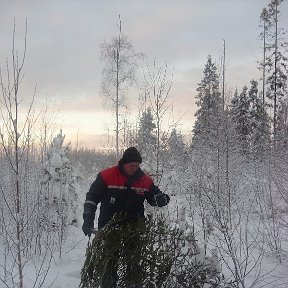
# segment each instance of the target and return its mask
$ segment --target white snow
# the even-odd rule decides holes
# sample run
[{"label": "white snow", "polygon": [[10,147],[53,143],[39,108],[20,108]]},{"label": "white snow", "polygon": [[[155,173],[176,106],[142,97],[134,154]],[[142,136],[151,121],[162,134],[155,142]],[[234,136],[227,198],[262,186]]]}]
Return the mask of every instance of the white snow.
[{"label": "white snow", "polygon": [[[74,288],[79,287],[80,281],[80,275],[82,266],[85,260],[85,254],[88,241],[89,238],[84,236],[84,235],[81,229],[82,228],[71,226],[68,233],[68,238],[64,246],[64,249],[62,259],[59,259],[58,255],[56,254],[53,259],[46,278],[45,283],[42,287],[45,288],[51,287],[56,288]],[[26,275],[31,275],[31,281],[26,283],[25,288],[31,288],[33,283],[34,267],[30,266],[26,271]],[[2,288],[1,283],[0,286]]]}]

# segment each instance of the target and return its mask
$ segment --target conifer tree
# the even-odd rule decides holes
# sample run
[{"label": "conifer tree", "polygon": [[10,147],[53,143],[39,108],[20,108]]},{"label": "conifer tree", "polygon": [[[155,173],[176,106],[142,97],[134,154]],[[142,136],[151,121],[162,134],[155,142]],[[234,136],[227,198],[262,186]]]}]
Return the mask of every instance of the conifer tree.
[{"label": "conifer tree", "polygon": [[269,20],[269,16],[268,12],[266,8],[264,8],[261,13],[260,18],[260,27],[263,29],[260,34],[260,38],[263,42],[263,57],[261,61],[259,61],[259,69],[261,70],[262,74],[262,79],[261,77],[262,85],[262,99],[263,105],[266,101],[266,88],[265,90],[266,84],[266,80],[267,60],[267,56],[266,55],[268,50],[268,46],[269,46],[267,42],[269,27],[271,24]]},{"label": "conifer tree", "polygon": [[185,150],[185,144],[183,139],[183,135],[180,133],[174,128],[173,128],[169,138],[168,141],[168,152],[170,161],[177,165],[177,163],[182,163],[183,165],[183,158]]},{"label": "conifer tree", "polygon": [[276,132],[277,137],[276,142],[277,140],[277,148],[279,152],[287,152],[288,144],[288,96],[287,98],[280,101],[279,105],[279,109],[277,115],[277,124],[278,122],[277,129],[277,134]]},{"label": "conifer tree", "polygon": [[242,91],[239,95],[238,92],[235,93],[233,98],[231,101],[231,111],[230,109],[231,116],[235,131],[236,136],[236,140],[240,148],[242,154],[248,154],[249,152],[249,138],[250,132],[249,113],[249,109],[250,103],[248,95],[248,87],[244,86]]},{"label": "conifer tree", "polygon": [[164,189],[168,189],[168,190],[171,195],[180,194],[184,191],[184,186],[180,187],[179,183],[181,177],[186,173],[189,161],[189,157],[187,157],[187,152],[186,145],[183,138],[183,135],[174,128],[173,128],[170,135],[167,140],[167,147],[165,151],[165,155],[166,159],[165,164],[166,171],[162,177],[162,183],[165,183]]},{"label": "conifer tree", "polygon": [[269,118],[268,113],[267,115],[266,109],[267,105],[262,101],[260,96],[258,93],[258,82],[252,79],[251,83],[251,87],[249,91],[249,100],[250,104],[249,111],[249,116],[250,136],[249,136],[251,148],[251,152],[254,157],[257,158],[263,159],[268,150],[270,141]]},{"label": "conifer tree", "polygon": [[271,0],[267,8],[267,15],[269,24],[267,34],[268,32],[268,41],[266,58],[267,68],[267,77],[266,81],[267,85],[267,91],[266,96],[271,100],[271,104],[273,108],[273,128],[274,148],[277,144],[277,121],[278,117],[277,115],[280,108],[280,103],[285,95],[287,95],[287,80],[288,70],[287,66],[288,62],[287,53],[287,47],[288,43],[284,40],[285,38],[283,37],[287,32],[282,29],[279,25],[280,15],[280,7],[284,0]]},{"label": "conifer tree", "polygon": [[[156,134],[155,133],[156,125],[154,122],[153,116],[151,110],[150,106],[147,110],[143,112],[139,122],[139,127],[136,142],[140,152],[144,159],[149,159],[151,165],[153,166],[152,163],[152,159],[155,158],[155,150],[157,142]],[[153,170],[152,166],[150,168]]]},{"label": "conifer tree", "polygon": [[192,232],[189,233],[179,228],[167,224],[161,216],[154,218],[149,218],[144,221],[138,221],[134,223],[115,225],[119,220],[123,221],[124,215],[118,215],[112,219],[110,223],[95,236],[92,243],[87,249],[87,257],[81,272],[81,288],[110,287],[120,288],[141,287],[145,288],[162,287],[204,287],[211,288],[224,287],[221,272],[218,268],[218,260],[208,256],[204,259],[199,257],[199,248]]},{"label": "conifer tree", "polygon": [[78,195],[76,190],[77,182],[80,178],[73,170],[70,160],[69,161],[68,155],[70,148],[69,144],[63,145],[65,135],[63,135],[61,130],[59,134],[54,138],[51,147],[46,156],[47,158],[44,164],[44,172],[45,176],[44,183],[47,190],[45,197],[47,201],[47,207],[48,211],[45,211],[47,219],[47,222],[50,222],[50,226],[51,232],[54,231],[58,233],[60,256],[61,258],[61,249],[66,236],[66,230],[68,226],[77,223],[77,219]]},{"label": "conifer tree", "polygon": [[206,148],[210,151],[217,149],[218,145],[220,122],[222,107],[222,103],[221,94],[219,90],[219,77],[217,73],[217,69],[215,63],[212,62],[211,56],[209,56],[203,72],[204,76],[202,80],[198,85],[199,87],[197,88],[198,94],[196,98],[198,99],[196,103],[199,108],[195,114],[196,118],[195,125],[193,131],[192,147],[201,149]]}]

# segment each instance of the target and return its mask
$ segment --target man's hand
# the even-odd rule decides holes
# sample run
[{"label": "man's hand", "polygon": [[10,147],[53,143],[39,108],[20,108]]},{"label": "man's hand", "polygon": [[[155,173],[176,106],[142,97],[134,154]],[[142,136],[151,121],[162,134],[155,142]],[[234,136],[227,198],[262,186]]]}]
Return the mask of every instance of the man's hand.
[{"label": "man's hand", "polygon": [[94,204],[90,203],[90,201],[86,201],[84,205],[83,219],[84,221],[82,227],[82,231],[83,231],[85,236],[87,235],[90,237],[92,233],[92,229],[94,228],[94,223],[96,207]]},{"label": "man's hand", "polygon": [[166,194],[162,193],[158,193],[160,194],[156,194],[155,197],[154,195],[156,203],[158,207],[162,207],[168,204],[170,200],[170,197]]},{"label": "man's hand", "polygon": [[84,233],[84,235],[90,237],[92,233],[92,229],[94,228],[94,221],[88,220],[84,220],[84,222],[82,226],[82,230]]}]

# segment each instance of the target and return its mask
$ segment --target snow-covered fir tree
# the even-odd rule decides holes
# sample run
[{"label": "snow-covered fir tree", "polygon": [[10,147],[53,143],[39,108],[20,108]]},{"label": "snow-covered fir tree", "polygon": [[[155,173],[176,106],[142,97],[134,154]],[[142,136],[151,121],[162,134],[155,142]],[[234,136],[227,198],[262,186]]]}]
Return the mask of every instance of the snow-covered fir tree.
[{"label": "snow-covered fir tree", "polygon": [[241,154],[247,155],[249,152],[249,137],[251,129],[249,119],[249,109],[250,103],[248,95],[248,87],[244,86],[240,94],[236,91],[233,98],[231,102],[231,106],[230,113],[235,130],[236,138],[238,144],[241,150]]},{"label": "snow-covered fir tree", "polygon": [[199,108],[195,114],[196,118],[193,132],[192,147],[206,150],[214,153],[217,148],[218,144],[221,114],[222,108],[221,94],[219,90],[219,77],[217,73],[217,69],[215,63],[212,62],[211,56],[209,56],[203,72],[204,76],[197,88],[198,93],[196,98],[198,99],[196,103]]},{"label": "snow-covered fir tree", "polygon": [[44,164],[44,169],[45,177],[44,182],[46,190],[45,200],[46,198],[46,208],[48,212],[47,218],[50,223],[51,229],[59,232],[61,244],[65,237],[65,230],[69,225],[78,224],[78,219],[77,215],[78,201],[79,181],[81,177],[73,170],[69,159],[70,143],[66,145],[63,144],[65,137],[60,129],[59,134],[54,138],[51,147],[46,156],[46,160]]},{"label": "snow-covered fir tree", "polygon": [[[87,257],[81,272],[81,288],[110,287],[164,287],[204,287],[211,288],[230,287],[229,285],[225,286],[225,281],[220,269],[218,257],[216,253],[209,257],[205,256],[197,244],[194,233],[185,220],[185,212],[180,220],[180,224],[173,222],[166,223],[163,217],[148,217],[145,222],[140,221],[131,225],[128,223],[116,227],[114,221],[119,221],[118,217],[114,217],[110,223],[111,227],[105,227],[94,239],[92,243],[87,250]],[[117,267],[117,276],[113,281],[111,275],[115,274],[115,267]],[[135,249],[135,239],[137,239],[137,245],[138,249]],[[110,243],[109,248],[104,243],[108,241]],[[123,217],[119,219],[123,222]]]},{"label": "snow-covered fir tree", "polygon": [[250,103],[249,112],[249,119],[250,133],[249,140],[250,138],[251,153],[254,157],[262,159],[266,155],[269,148],[270,140],[269,117],[266,110],[266,107],[258,93],[258,82],[252,79],[251,83],[251,87],[249,91],[249,99]]},{"label": "snow-covered fir tree", "polygon": [[136,140],[137,146],[144,160],[143,167],[145,169],[150,173],[152,173],[155,169],[154,165],[155,159],[154,161],[152,160],[156,157],[155,153],[155,149],[157,141],[157,139],[155,133],[156,123],[155,125],[153,117],[150,106],[147,110],[143,112],[139,122],[139,126],[138,133]]},{"label": "snow-covered fir tree", "polygon": [[170,136],[168,140],[168,150],[171,157],[170,159],[177,162],[178,159],[178,161],[180,160],[181,162],[185,149],[185,143],[183,137],[183,135],[174,128],[173,128],[171,132]]},{"label": "snow-covered fir tree", "polygon": [[182,187],[179,186],[179,181],[181,181],[179,175],[183,175],[187,169],[189,158],[187,155],[187,148],[183,138],[183,135],[174,128],[173,128],[169,137],[165,142],[167,143],[166,148],[163,152],[163,159],[165,156],[165,171],[162,176],[161,181],[162,186],[161,188],[166,190],[172,195],[180,194],[183,192]]}]

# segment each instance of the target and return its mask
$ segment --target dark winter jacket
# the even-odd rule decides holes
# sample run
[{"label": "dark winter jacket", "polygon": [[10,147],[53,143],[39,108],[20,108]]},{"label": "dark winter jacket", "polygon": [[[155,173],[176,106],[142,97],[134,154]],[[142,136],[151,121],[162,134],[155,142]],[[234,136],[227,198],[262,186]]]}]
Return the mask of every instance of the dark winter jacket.
[{"label": "dark winter jacket", "polygon": [[96,179],[92,184],[86,196],[85,204],[91,204],[95,206],[99,203],[101,203],[100,209],[100,213],[98,221],[98,229],[102,228],[112,218],[115,213],[123,212],[131,218],[138,218],[136,217],[144,218],[144,204],[145,198],[151,206],[156,206],[154,195],[162,193],[157,186],[154,185],[151,177],[146,174],[139,168],[135,175],[129,177],[125,175],[120,161],[118,165],[104,170],[98,174]]}]

